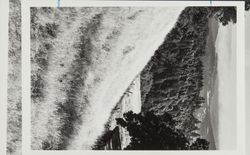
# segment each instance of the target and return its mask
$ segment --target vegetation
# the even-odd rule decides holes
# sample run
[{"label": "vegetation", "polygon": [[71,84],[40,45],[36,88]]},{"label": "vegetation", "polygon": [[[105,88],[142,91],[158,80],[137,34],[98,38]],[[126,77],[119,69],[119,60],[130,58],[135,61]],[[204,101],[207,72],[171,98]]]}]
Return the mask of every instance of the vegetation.
[{"label": "vegetation", "polygon": [[250,1],[246,1],[245,4],[245,10],[248,11],[249,11],[250,7]]},{"label": "vegetation", "polygon": [[[119,24],[121,18],[112,19],[108,19],[101,15],[104,11],[87,8],[84,10],[73,8],[31,8],[31,39],[32,89],[31,91],[32,99],[32,120],[32,140],[32,149],[65,149],[72,138],[80,127],[79,126],[88,121],[82,121],[82,116],[89,121],[89,117],[84,115],[86,113],[85,109],[99,111],[91,104],[99,101],[99,96],[91,92],[97,89],[96,87],[104,86],[105,74],[112,74],[112,66],[118,67],[113,58],[120,60],[123,56],[129,54],[126,49],[124,53],[116,53],[109,48],[116,44],[120,29],[127,26],[123,24]],[[199,107],[205,101],[198,94],[202,86],[202,64],[199,58],[204,52],[205,40],[207,29],[207,17],[211,14],[208,8],[196,8],[198,9],[186,8],[181,16],[176,26],[164,43],[156,52],[147,69],[143,71],[148,76],[144,76],[144,91],[143,96],[145,105],[144,110],[157,110],[159,115],[168,111],[176,122],[176,129],[185,129],[184,136],[191,130],[195,130],[195,124],[198,120],[193,117],[192,112],[195,108]],[[111,23],[110,27],[103,26],[102,23]],[[91,123],[100,124],[100,118]],[[87,130],[93,130],[89,128],[88,124],[84,124]],[[128,30],[128,34],[137,33]],[[120,63],[118,60],[119,65],[124,63],[122,58]],[[218,18],[225,14],[217,14]],[[88,75],[90,80],[86,83],[87,77]],[[140,23],[143,28],[145,24]],[[130,26],[131,19],[128,19]],[[95,133],[91,136],[96,137]],[[122,12],[120,16],[125,14]],[[147,78],[150,75],[151,79]]]},{"label": "vegetation", "polygon": [[[187,7],[181,14],[175,26],[170,33],[166,36],[165,40],[155,53],[147,65],[145,66],[140,75],[141,79],[142,113],[138,114],[128,113],[124,114],[124,119],[120,118],[117,119],[118,124],[127,129],[131,137],[131,144],[125,149],[138,149],[142,150],[149,149],[153,150],[169,149],[176,150],[174,149],[206,150],[210,146],[208,141],[200,138],[198,125],[201,122],[192,114],[204,104],[205,100],[200,94],[203,84],[203,65],[201,58],[205,53],[206,40],[208,33],[208,22],[211,17],[215,18],[224,25],[230,22],[236,23],[236,7]],[[94,149],[98,149],[98,145],[104,145],[107,140],[105,135],[109,134],[109,130],[105,131],[103,136],[99,138]]]},{"label": "vegetation", "polygon": [[227,25],[230,22],[236,23],[237,18],[236,11],[237,13],[236,7],[213,7],[209,9],[210,13],[210,15],[216,17],[223,25]]},{"label": "vegetation", "polygon": [[[200,121],[193,116],[194,111],[202,106],[205,100],[199,95],[203,85],[203,65],[201,59],[200,59],[205,53],[206,38],[208,33],[208,16],[210,16],[210,11],[206,8],[202,7],[200,8],[187,8],[182,12],[176,25],[167,36],[164,42],[155,53],[151,60],[141,74],[142,79],[141,83],[142,87],[143,105],[143,112],[152,111],[157,115],[161,115],[167,112],[171,114],[176,122],[176,128],[184,130],[184,134],[189,138],[198,130],[197,125]],[[150,78],[150,82],[144,81]],[[143,92],[149,92],[146,94]]]},{"label": "vegetation", "polygon": [[106,123],[105,125],[105,129],[102,136],[98,137],[97,141],[95,143],[92,147],[92,150],[103,150],[107,142],[110,138],[112,134],[112,130],[110,130],[110,128],[109,123]]},{"label": "vegetation", "polygon": [[[49,58],[51,58],[52,54],[56,56],[55,60],[59,60],[63,48],[67,45],[66,42],[62,43],[60,48],[56,46],[56,41],[61,34],[62,34],[63,28],[66,24],[68,27],[69,32],[72,18],[70,18],[71,15],[75,15],[75,11],[74,7],[67,10],[71,13],[66,13],[62,11],[64,9],[54,9],[46,7],[40,8],[35,7],[31,9],[31,65],[31,95],[33,106],[32,112],[39,111],[40,107],[43,103],[43,99],[46,93],[44,90],[49,87],[46,85],[48,81],[46,76],[50,66],[52,65]],[[75,105],[75,101],[73,97],[68,97],[66,102],[71,106],[66,106],[63,102],[58,102],[54,103],[54,105],[58,105],[57,111],[53,115],[59,114],[64,117],[65,125],[63,124],[60,129],[54,128],[54,133],[45,140],[41,141],[42,149],[46,150],[53,149],[61,149],[65,147],[70,136],[69,136],[72,132],[76,117]],[[76,91],[80,88],[77,88],[81,85],[80,80],[71,80],[72,85],[65,91],[66,96],[75,95],[72,93],[71,95],[72,90]],[[50,67],[54,69],[53,76],[57,75],[59,69],[63,70],[66,66],[65,61],[61,61],[53,67]],[[53,82],[63,83],[69,79],[68,75],[64,73],[60,78],[55,78]],[[80,63],[70,70],[76,74],[71,75],[79,77],[80,72],[76,72],[82,67]],[[59,135],[58,132],[63,135],[59,139],[53,138]],[[31,129],[37,132],[40,129]],[[74,63],[84,62],[80,60]],[[67,24],[65,19],[65,18],[67,18]],[[77,86],[76,82],[79,82]],[[66,40],[62,39],[61,41]]]},{"label": "vegetation", "polygon": [[175,128],[175,122],[170,114],[166,113],[157,116],[151,112],[147,112],[143,114],[135,114],[131,111],[124,114],[124,119],[120,118],[117,119],[117,123],[128,130],[131,137],[131,143],[124,150],[208,150],[209,143],[207,140],[199,138],[194,142],[190,142],[181,131]]},{"label": "vegetation", "polygon": [[143,113],[150,111],[157,115],[162,115],[167,112],[172,115],[174,121],[176,121],[175,128],[182,131],[189,140],[198,138],[200,134],[197,134],[198,128],[200,121],[192,114],[203,105],[205,101],[204,97],[200,96],[200,92],[203,86],[203,63],[201,60],[205,53],[206,40],[208,33],[208,26],[209,18],[213,17],[215,18],[224,25],[228,24],[230,22],[236,23],[236,7],[187,7],[181,14],[175,26],[172,30],[166,37],[162,45],[156,50],[155,54],[141,73],[141,78],[142,100],[143,105],[142,110]]}]

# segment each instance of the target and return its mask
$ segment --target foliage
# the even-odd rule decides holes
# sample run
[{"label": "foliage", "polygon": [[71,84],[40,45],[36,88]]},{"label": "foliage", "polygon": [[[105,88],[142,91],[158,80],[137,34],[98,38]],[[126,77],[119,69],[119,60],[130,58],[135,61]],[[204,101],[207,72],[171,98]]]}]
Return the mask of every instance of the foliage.
[{"label": "foliage", "polygon": [[161,115],[166,112],[170,113],[177,122],[176,127],[177,128],[183,131],[186,136],[191,139],[196,136],[194,134],[198,129],[197,125],[201,122],[192,114],[204,104],[205,100],[200,94],[200,92],[203,86],[203,63],[200,58],[205,55],[206,40],[208,33],[208,26],[209,18],[215,18],[224,25],[228,24],[230,22],[236,23],[236,7],[186,7],[181,14],[175,26],[172,30],[166,37],[162,45],[156,50],[155,54],[141,73],[142,103],[143,103],[142,112],[151,111],[158,115]]},{"label": "foliage", "polygon": [[200,149],[208,149],[209,142],[204,139],[198,138],[194,143],[190,143],[183,133],[179,130],[174,127],[175,122],[170,114],[166,113],[162,115],[158,115],[158,116],[151,112],[147,112],[143,114],[136,114],[131,111],[124,114],[124,118],[118,118],[117,123],[128,130],[129,134],[131,137],[131,143],[124,149],[131,150],[186,150],[191,149],[195,150]]},{"label": "foliage", "polygon": [[192,144],[191,143],[190,150],[208,150],[209,146],[209,142],[207,140],[199,138],[197,138],[195,142]]},{"label": "foliage", "polygon": [[104,149],[105,146],[107,141],[108,141],[112,134],[112,132],[113,131],[109,130],[108,124],[106,124],[105,127],[105,132],[104,130],[103,135],[100,136],[92,147],[93,150],[100,150]]},{"label": "foliage", "polygon": [[245,10],[248,11],[249,11],[250,7],[250,1],[246,1],[245,4]]},{"label": "foliage", "polygon": [[237,10],[236,12],[236,7],[212,7],[210,10],[210,16],[213,16],[217,18],[222,24],[222,25],[226,25],[230,22],[236,23],[236,14]]},{"label": "foliage", "polygon": [[[143,111],[152,111],[156,114],[161,115],[166,112],[170,113],[177,122],[176,127],[183,130],[186,136],[197,130],[196,124],[200,122],[193,116],[193,112],[197,109],[201,107],[204,102],[204,98],[200,96],[200,92],[203,85],[203,77],[202,73],[203,65],[200,59],[205,53],[206,38],[208,31],[208,19],[207,17],[209,13],[207,8],[202,7],[200,8],[188,8],[184,10],[175,26],[167,36],[164,42],[155,53],[151,60],[142,73],[142,78],[149,74],[152,78],[151,86],[142,85],[142,95],[145,95],[145,100],[142,107]],[[142,83],[146,83],[147,78],[141,79]],[[147,94],[143,93],[147,91]]]}]

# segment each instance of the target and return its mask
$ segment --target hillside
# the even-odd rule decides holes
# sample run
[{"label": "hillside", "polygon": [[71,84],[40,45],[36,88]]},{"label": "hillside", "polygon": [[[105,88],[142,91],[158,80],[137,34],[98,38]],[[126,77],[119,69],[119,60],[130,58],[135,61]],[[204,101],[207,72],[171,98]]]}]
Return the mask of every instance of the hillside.
[{"label": "hillside", "polygon": [[[213,18],[212,17],[209,21],[209,33],[207,38],[206,53],[202,59],[204,66],[208,66],[204,68],[204,86],[201,92],[201,95],[205,98],[206,104],[202,107],[206,109],[206,113],[204,113],[205,117],[201,123],[201,126],[200,133],[202,137],[208,139],[210,142],[210,149],[215,149],[218,144],[218,118],[219,120],[218,111],[215,110],[218,109],[218,96],[219,98],[218,85],[217,64],[218,62],[217,55],[215,47],[216,39],[218,31],[219,24],[218,21]],[[211,121],[215,121],[212,123]],[[210,118],[213,117],[213,119]],[[213,123],[213,127],[212,126]]]},{"label": "hillside", "polygon": [[97,142],[96,140],[95,145],[92,146],[92,149],[96,150],[100,150],[104,149],[104,147],[110,139],[110,136],[107,136],[118,126],[119,128],[119,134],[120,144],[117,145],[121,145],[121,149],[124,149],[130,142],[130,137],[128,132],[125,128],[121,128],[121,127],[117,125],[117,123],[116,119],[118,118],[122,118],[124,114],[130,111],[134,112],[135,113],[140,113],[141,111],[141,99],[140,80],[140,76],[137,76],[134,80],[129,86],[121,98],[116,105],[112,110],[109,118],[106,124],[105,125],[105,129],[102,135],[98,137]]},{"label": "hillside", "polygon": [[[164,41],[155,52],[153,56],[144,68],[140,74],[141,80],[141,94],[142,112],[137,115],[133,114],[129,115],[131,118],[135,116],[139,119],[143,118],[152,111],[159,118],[165,114],[170,114],[174,119],[172,123],[175,122],[174,130],[179,131],[185,135],[190,144],[194,144],[197,139],[202,138],[206,139],[209,143],[207,147],[195,149],[208,149],[213,150],[218,148],[219,134],[218,136],[219,118],[218,108],[219,92],[217,57],[215,46],[217,41],[218,25],[219,22],[226,26],[229,22],[236,22],[235,13],[235,8],[231,7],[226,8],[191,7],[187,7],[180,15],[175,26],[167,36]],[[148,126],[150,123],[143,127],[136,121],[134,122],[129,119],[129,124],[131,136],[140,130],[151,133],[150,130],[142,130],[148,128],[153,130],[155,126]],[[141,148],[148,149],[143,146],[151,146],[148,142],[143,140],[146,136],[139,137],[142,139],[133,141],[135,146],[130,145],[130,148],[140,149]],[[113,113],[111,113],[111,117],[122,118],[123,113],[115,108]],[[169,146],[161,147],[162,143],[156,144],[158,139],[155,139],[152,149],[166,148]],[[113,130],[109,126],[104,136]],[[125,122],[120,120],[124,126]],[[128,89],[125,93],[131,92]],[[118,106],[123,102],[118,102]],[[166,120],[163,124],[168,124]],[[137,126],[141,129],[136,130]],[[141,135],[149,135],[147,133]],[[158,132],[152,135],[157,135]],[[132,127],[133,122],[135,126]],[[100,144],[98,141],[97,146]],[[105,139],[103,141],[105,145]],[[110,141],[106,139],[108,143]],[[142,141],[143,145],[140,145]],[[133,104],[138,104],[130,102]]]},{"label": "hillside", "polygon": [[173,30],[167,36],[163,44],[158,49],[141,74],[142,79],[141,83],[142,87],[142,111],[154,111],[158,116],[166,112],[170,113],[174,116],[175,120],[179,122],[176,128],[180,129],[191,139],[198,136],[199,130],[198,125],[203,120],[200,120],[194,116],[194,112],[200,108],[205,104],[205,99],[200,93],[204,85],[203,69],[205,67],[201,59],[205,54],[206,39],[208,34],[209,27],[208,26],[208,18],[209,10],[206,8],[186,8],[180,16]]},{"label": "hillside", "polygon": [[99,8],[31,8],[31,45],[32,91],[32,149],[58,150],[71,149],[90,149],[98,137],[104,129],[104,125],[110,116],[110,113],[130,84],[143,68],[161,43],[163,42],[164,38],[172,28],[182,8],[155,8],[109,7]]}]

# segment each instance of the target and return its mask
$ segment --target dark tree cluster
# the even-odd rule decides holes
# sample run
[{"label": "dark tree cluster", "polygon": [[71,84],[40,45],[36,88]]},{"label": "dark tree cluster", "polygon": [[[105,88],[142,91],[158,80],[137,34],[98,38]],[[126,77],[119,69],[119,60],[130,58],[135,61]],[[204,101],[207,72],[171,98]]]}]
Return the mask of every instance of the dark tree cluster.
[{"label": "dark tree cluster", "polygon": [[124,114],[124,119],[120,118],[116,119],[118,124],[127,129],[131,137],[131,141],[129,145],[124,150],[208,150],[209,143],[207,140],[199,138],[195,142],[190,142],[181,131],[175,128],[175,122],[170,114],[166,113],[162,115],[156,115],[152,112],[147,112],[143,114],[136,114],[130,111],[130,112]]},{"label": "dark tree cluster", "polygon": [[250,1],[246,1],[245,4],[245,10],[248,11],[249,11],[250,7]]},{"label": "dark tree cluster", "polygon": [[237,13],[236,7],[213,7],[209,8],[210,17],[211,16],[212,16],[218,19],[222,24],[222,25],[226,25],[230,22],[236,23],[237,19],[236,11]]},{"label": "dark tree cluster", "polygon": [[[167,36],[164,42],[155,53],[148,65],[142,73],[142,94],[144,102],[143,103],[143,111],[153,111],[155,114],[160,115],[166,112],[170,113],[178,123],[176,124],[176,128],[182,129],[186,136],[196,135],[197,126],[196,125],[200,121],[193,116],[194,111],[202,106],[205,101],[203,97],[199,96],[203,85],[203,65],[200,58],[205,54],[206,39],[208,32],[208,20],[209,10],[203,7],[199,8],[190,8],[185,9],[180,16],[176,25]],[[150,74],[151,82],[145,82],[148,78]]]}]

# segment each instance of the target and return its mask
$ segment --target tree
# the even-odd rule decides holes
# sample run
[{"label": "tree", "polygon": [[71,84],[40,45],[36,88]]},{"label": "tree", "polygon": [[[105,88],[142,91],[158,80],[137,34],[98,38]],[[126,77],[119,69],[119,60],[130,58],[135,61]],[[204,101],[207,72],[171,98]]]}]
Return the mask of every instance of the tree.
[{"label": "tree", "polygon": [[190,146],[190,150],[208,150],[209,146],[209,142],[207,140],[199,138],[197,138],[197,140]]},{"label": "tree", "polygon": [[213,16],[217,18],[222,24],[223,25],[225,26],[226,25],[230,22],[236,23],[236,7],[214,7],[210,9],[210,16]]},{"label": "tree", "polygon": [[152,112],[147,112],[143,114],[136,114],[131,111],[124,114],[124,118],[117,118],[117,124],[122,126],[122,127],[127,129],[131,137],[131,141],[129,145],[124,149],[129,150],[185,150],[194,149],[192,150],[199,149],[208,149],[209,142],[204,139],[199,139],[199,141],[195,141],[192,145],[181,131],[175,128],[176,123],[170,114],[166,113],[162,115],[156,115]]},{"label": "tree", "polygon": [[248,11],[249,11],[250,7],[250,1],[246,1],[245,4],[245,10]]},{"label": "tree", "polygon": [[219,17],[220,22],[224,25],[226,25],[230,22],[236,23],[236,7],[225,7],[224,9],[224,6],[221,10],[222,15]]}]

